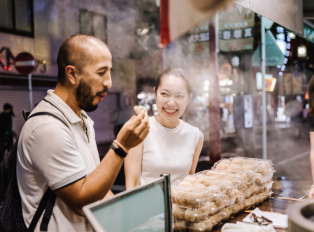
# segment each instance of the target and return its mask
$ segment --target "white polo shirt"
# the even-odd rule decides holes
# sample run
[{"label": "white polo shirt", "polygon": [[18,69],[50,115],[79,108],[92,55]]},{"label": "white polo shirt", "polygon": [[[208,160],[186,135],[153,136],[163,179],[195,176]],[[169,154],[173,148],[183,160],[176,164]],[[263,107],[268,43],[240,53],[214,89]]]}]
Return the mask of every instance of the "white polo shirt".
[{"label": "white polo shirt", "polygon": [[[84,177],[92,172],[100,163],[92,120],[82,111],[86,118],[83,117],[84,121],[74,113],[74,112],[63,100],[53,93],[53,90],[49,90],[45,99],[57,107],[57,109],[49,103],[43,100],[38,105],[32,112],[32,114],[38,112],[49,112],[54,114],[64,121],[68,127],[58,120],[51,116],[45,115],[37,116],[30,119],[25,124],[21,132],[18,145],[17,170],[17,178],[19,189],[21,195],[24,221],[28,227],[48,186],[53,190],[56,190],[66,186]],[[53,232],[86,232],[86,224],[85,217],[78,216],[71,211],[60,198],[57,197],[56,203],[53,209],[53,213],[48,226],[48,231]],[[41,218],[34,231],[39,232]]]}]

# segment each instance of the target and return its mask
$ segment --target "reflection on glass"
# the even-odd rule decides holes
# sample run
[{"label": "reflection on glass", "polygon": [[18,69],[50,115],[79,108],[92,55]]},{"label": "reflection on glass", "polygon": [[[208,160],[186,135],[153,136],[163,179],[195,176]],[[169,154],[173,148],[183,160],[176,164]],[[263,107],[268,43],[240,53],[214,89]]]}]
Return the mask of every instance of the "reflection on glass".
[{"label": "reflection on glass", "polygon": [[152,232],[150,231],[159,232],[164,232],[165,230],[165,220],[164,213],[163,213],[149,219],[149,221],[127,232]]},{"label": "reflection on glass", "polygon": [[156,185],[151,187],[129,195],[124,196],[120,199],[105,206],[92,210],[92,212],[101,226],[107,232],[129,232],[133,231],[142,232],[161,232],[165,231],[164,210],[165,212],[164,195],[161,185]]},{"label": "reflection on glass", "polygon": [[12,15],[12,5],[10,0],[0,0],[0,27],[5,28],[11,29],[13,28]]},{"label": "reflection on glass", "polygon": [[15,6],[16,24],[16,30],[19,30],[27,32],[31,32],[31,6],[30,1],[32,0],[15,0]]}]

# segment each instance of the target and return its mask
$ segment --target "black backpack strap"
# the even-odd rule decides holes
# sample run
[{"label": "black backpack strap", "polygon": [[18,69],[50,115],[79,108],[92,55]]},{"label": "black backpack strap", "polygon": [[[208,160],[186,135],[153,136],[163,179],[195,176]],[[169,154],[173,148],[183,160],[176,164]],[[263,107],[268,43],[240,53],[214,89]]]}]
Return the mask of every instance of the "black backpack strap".
[{"label": "black backpack strap", "polygon": [[[48,226],[53,210],[57,195],[48,187],[41,201],[29,226],[28,231],[28,232],[32,232],[34,231],[41,216],[44,210],[46,210],[45,211],[40,227],[40,231],[46,231],[48,230]],[[57,116],[49,112],[37,112],[28,117],[26,120],[28,120],[33,117],[43,115],[48,115],[53,117],[60,121],[66,126],[68,127],[68,125],[61,119]],[[24,111],[23,114],[24,116]]]},{"label": "black backpack strap", "polygon": [[[28,232],[32,232],[34,231],[39,220],[44,210],[46,209],[47,203],[49,200],[50,197],[52,200],[51,196],[52,194],[56,195],[55,194],[48,186],[48,188],[45,193],[39,205],[31,222],[28,229]],[[48,220],[47,226],[48,226],[49,220],[51,216],[52,212],[52,209],[51,212],[50,216]]]},{"label": "black backpack strap", "polygon": [[43,115],[48,115],[53,117],[60,121],[66,126],[68,127],[68,126],[64,121],[54,114],[53,114],[49,112],[38,112],[36,113],[35,113],[28,117],[27,120],[28,120],[33,117]]},{"label": "black backpack strap", "polygon": [[43,100],[46,102],[50,104],[60,111],[69,122],[69,120],[68,119],[62,111],[56,106],[52,103],[46,99],[44,98]]},{"label": "black backpack strap", "polygon": [[42,222],[40,226],[40,231],[47,231],[48,229],[48,225],[53,211],[53,207],[54,207],[57,195],[49,188],[50,192],[47,203],[45,208],[45,212],[43,217]]}]

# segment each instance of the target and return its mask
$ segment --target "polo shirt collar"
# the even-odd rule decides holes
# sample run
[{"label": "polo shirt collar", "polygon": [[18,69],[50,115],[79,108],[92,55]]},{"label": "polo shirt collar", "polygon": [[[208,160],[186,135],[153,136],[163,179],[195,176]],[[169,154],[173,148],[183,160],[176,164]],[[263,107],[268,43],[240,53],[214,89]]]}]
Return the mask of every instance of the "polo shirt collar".
[{"label": "polo shirt collar", "polygon": [[[48,101],[55,105],[64,115],[71,124],[73,124],[82,121],[82,119],[75,114],[73,110],[69,107],[69,105],[64,102],[60,97],[53,93],[54,90],[48,90],[47,92],[47,96],[44,98]],[[83,114],[86,115],[86,113],[82,111]]]}]

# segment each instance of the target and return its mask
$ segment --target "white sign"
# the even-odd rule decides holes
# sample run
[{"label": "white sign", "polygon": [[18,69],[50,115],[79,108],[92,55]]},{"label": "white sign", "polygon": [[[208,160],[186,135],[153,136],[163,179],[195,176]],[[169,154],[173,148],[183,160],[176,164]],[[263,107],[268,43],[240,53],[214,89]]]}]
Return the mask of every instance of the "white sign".
[{"label": "white sign", "polygon": [[244,103],[244,126],[245,128],[249,128],[253,127],[253,106],[252,95],[244,95],[244,99],[243,97]]}]

